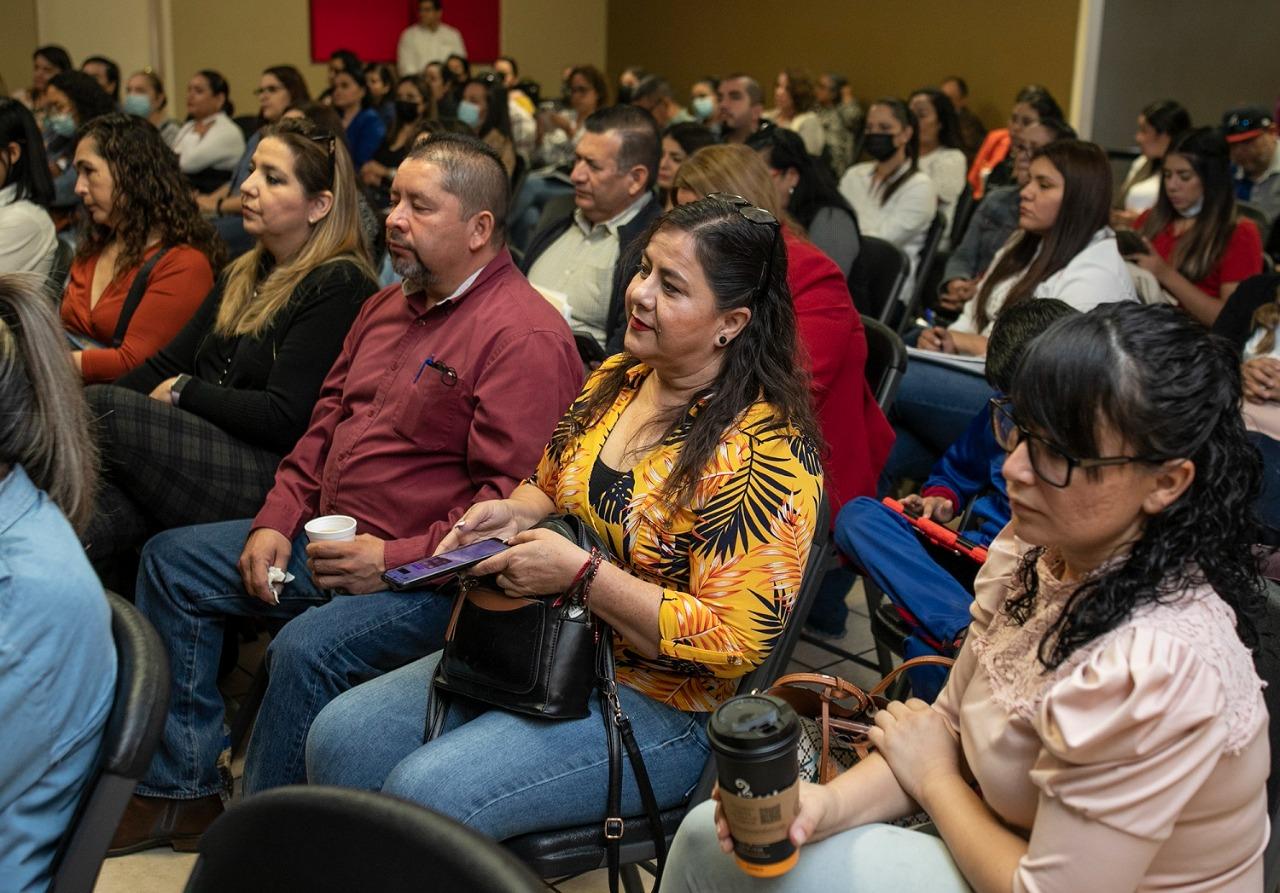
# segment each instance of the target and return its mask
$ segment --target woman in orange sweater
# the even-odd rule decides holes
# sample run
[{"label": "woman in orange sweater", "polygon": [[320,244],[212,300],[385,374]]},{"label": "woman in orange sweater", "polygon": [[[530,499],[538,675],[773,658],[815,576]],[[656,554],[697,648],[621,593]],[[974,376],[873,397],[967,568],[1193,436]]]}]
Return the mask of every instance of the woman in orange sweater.
[{"label": "woman in orange sweater", "polygon": [[[210,224],[203,220],[178,168],[176,159],[156,130],[141,119],[125,114],[111,114],[94,120],[82,128],[75,154],[76,190],[88,213],[63,299],[61,317],[73,347],[72,356],[86,383],[111,381],[135,367],[165,346],[192,316],[210,290],[223,251]],[[133,281],[145,270],[145,286],[132,314],[120,325]]]}]

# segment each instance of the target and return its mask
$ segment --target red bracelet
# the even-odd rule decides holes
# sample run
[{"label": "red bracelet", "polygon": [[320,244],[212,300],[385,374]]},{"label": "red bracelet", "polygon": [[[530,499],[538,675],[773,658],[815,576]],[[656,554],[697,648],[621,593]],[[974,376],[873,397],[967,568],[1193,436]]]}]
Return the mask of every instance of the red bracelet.
[{"label": "red bracelet", "polygon": [[587,570],[586,575],[582,583],[581,598],[583,605],[587,604],[591,587],[594,581],[603,557],[603,553],[598,548],[592,548]]}]

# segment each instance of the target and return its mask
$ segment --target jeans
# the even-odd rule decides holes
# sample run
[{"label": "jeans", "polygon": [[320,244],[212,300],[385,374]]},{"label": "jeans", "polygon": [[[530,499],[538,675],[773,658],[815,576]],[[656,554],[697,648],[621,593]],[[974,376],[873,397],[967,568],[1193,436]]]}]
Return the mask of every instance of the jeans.
[{"label": "jeans", "polygon": [[921,481],[927,477],[934,463],[964,432],[974,417],[995,393],[982,376],[924,361],[909,363],[889,415],[897,437],[881,476],[878,496],[889,495],[899,480],[909,477]]},{"label": "jeans", "polygon": [[897,893],[901,891],[928,891],[932,893],[967,893],[971,889],[953,860],[943,840],[929,833],[880,823],[854,828],[801,848],[797,865],[779,878],[753,880],[738,867],[732,856],[719,851],[713,820],[714,804],[708,800],[687,814],[675,838],[662,879],[662,893],[714,893],[738,891],[757,893],[806,893],[817,890],[835,893]]},{"label": "jeans", "polygon": [[[604,820],[608,777],[607,746],[597,698],[592,696],[590,716],[580,720],[542,720],[453,698],[441,736],[426,745],[423,741],[429,684],[441,655],[433,654],[336,697],[316,718],[306,745],[307,779],[311,782],[381,791],[427,806],[497,840],[531,832],[598,822]],[[698,782],[709,755],[705,734],[706,714],[681,712],[624,686],[619,686],[620,705],[631,721],[660,809],[673,808],[686,800]],[[623,816],[644,814],[628,759],[623,755]]]},{"label": "jeans", "polygon": [[[170,654],[171,696],[163,734],[152,763],[138,790],[145,795],[189,800],[222,791],[216,760],[223,747],[223,703],[216,680],[226,616],[251,616],[285,620],[306,618],[295,631],[291,620],[267,655],[273,678],[251,740],[258,745],[246,767],[246,789],[301,780],[305,738],[311,717],[338,692],[388,668],[378,663],[387,659],[395,667],[437,647],[449,610],[444,602],[422,593],[335,596],[314,586],[306,567],[305,534],[294,539],[287,571],[296,578],[283,586],[279,605],[270,605],[245,593],[236,563],[253,524],[248,519],[169,530],[153,538],[144,548],[136,593],[136,605],[155,627]],[[400,635],[401,626],[435,632]],[[385,647],[376,641],[381,636],[395,645]]]}]

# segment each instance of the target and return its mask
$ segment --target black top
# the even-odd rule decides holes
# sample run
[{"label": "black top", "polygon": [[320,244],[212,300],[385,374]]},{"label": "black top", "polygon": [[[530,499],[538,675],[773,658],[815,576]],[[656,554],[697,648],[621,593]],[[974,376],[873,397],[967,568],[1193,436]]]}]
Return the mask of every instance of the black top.
[{"label": "black top", "polygon": [[625,510],[634,492],[634,476],[632,471],[619,471],[609,467],[597,456],[590,476],[588,493],[589,501],[599,517],[608,524],[623,524],[625,519]]},{"label": "black top", "polygon": [[226,278],[221,276],[194,316],[165,348],[117,381],[118,385],[147,394],[163,381],[183,373],[193,376],[181,393],[181,407],[206,419],[244,442],[286,454],[304,433],[324,379],[340,351],[346,335],[365,299],[377,290],[378,285],[349,260],[337,260],[318,266],[301,281],[292,297],[260,335],[226,337],[213,332]]},{"label": "black top", "polygon": [[1215,334],[1227,338],[1241,353],[1254,331],[1252,320],[1253,314],[1259,307],[1277,300],[1277,292],[1280,287],[1280,274],[1263,273],[1242,281],[1223,306],[1211,330]]}]

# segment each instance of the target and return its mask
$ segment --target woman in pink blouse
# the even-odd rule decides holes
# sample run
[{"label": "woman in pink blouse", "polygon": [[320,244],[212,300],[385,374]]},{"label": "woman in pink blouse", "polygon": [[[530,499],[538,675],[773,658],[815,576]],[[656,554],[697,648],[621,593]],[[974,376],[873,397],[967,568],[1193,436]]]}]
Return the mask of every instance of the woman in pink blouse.
[{"label": "woman in pink blouse", "polygon": [[[710,802],[688,816],[673,847],[662,890],[1006,891],[1261,891],[1268,830],[1265,784],[1269,769],[1267,715],[1252,657],[1262,603],[1261,582],[1248,546],[1259,469],[1238,414],[1241,386],[1236,357],[1172,308],[1118,302],[1058,323],[1028,349],[1009,397],[993,405],[994,434],[1009,454],[1004,466],[1014,520],[996,540],[978,578],[971,630],[944,691],[933,707],[913,699],[881,710],[871,735],[878,752],[826,786],[804,785],[791,839],[802,848],[798,867],[774,881],[754,882],[733,865],[727,826]],[[936,835],[880,824],[927,811]]]}]

